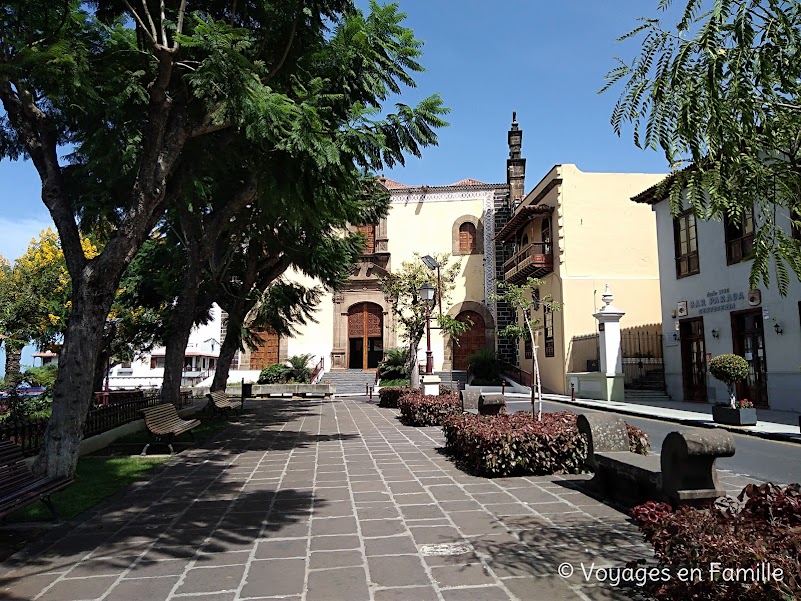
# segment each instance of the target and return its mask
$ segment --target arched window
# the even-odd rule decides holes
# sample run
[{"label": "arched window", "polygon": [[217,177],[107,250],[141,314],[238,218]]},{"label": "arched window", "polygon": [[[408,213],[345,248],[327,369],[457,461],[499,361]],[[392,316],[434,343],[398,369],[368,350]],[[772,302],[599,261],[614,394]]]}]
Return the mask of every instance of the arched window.
[{"label": "arched window", "polygon": [[459,249],[461,254],[473,254],[477,252],[477,237],[476,226],[472,223],[466,222],[459,225]]}]

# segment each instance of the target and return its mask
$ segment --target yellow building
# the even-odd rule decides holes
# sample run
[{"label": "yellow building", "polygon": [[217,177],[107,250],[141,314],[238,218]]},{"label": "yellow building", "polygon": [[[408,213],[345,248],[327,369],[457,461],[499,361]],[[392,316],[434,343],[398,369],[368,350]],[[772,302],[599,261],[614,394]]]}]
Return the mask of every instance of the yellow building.
[{"label": "yellow building", "polygon": [[[543,388],[558,393],[568,393],[565,373],[597,370],[597,323],[593,315],[602,307],[601,296],[607,283],[614,293],[615,305],[626,313],[621,322],[623,333],[661,329],[661,313],[655,215],[646,207],[633,206],[629,199],[635,193],[654,184],[664,176],[654,174],[586,173],[571,164],[555,165],[515,209],[510,219],[497,235],[497,241],[511,245],[502,269],[505,282],[520,284],[530,277],[544,279],[544,285],[535,294],[542,298],[548,295],[563,306],[561,311],[551,312],[535,303],[534,318],[540,321],[542,328],[538,335],[538,358]],[[520,379],[528,385],[531,377],[532,350],[529,344],[520,346],[517,359]]]},{"label": "yellow building", "polygon": [[[315,317],[317,322],[301,327],[296,336],[286,339],[265,335],[262,347],[241,357],[239,368],[257,370],[293,355],[311,352],[330,374],[345,370],[363,389],[386,349],[402,346],[394,315],[380,288],[380,278],[417,255],[451,254],[462,262],[447,312],[453,317],[472,322],[471,330],[456,344],[438,330],[431,332],[434,370],[445,374],[444,381],[467,368],[467,356],[480,348],[494,348],[502,361],[527,384],[530,380],[530,349],[496,333],[518,318],[507,305],[487,300],[496,289],[496,277],[519,283],[531,274],[547,280],[541,294],[551,294],[564,305],[564,311],[544,317],[541,308],[537,316],[548,324],[540,345],[543,386],[555,392],[565,391],[565,373],[580,365],[583,372],[588,364],[572,350],[572,339],[597,332],[593,312],[600,307],[603,285],[609,283],[615,292],[617,305],[627,312],[621,327],[626,328],[661,322],[655,220],[649,208],[631,203],[629,197],[660,180],[661,175],[583,173],[573,165],[558,165],[524,198],[526,161],[521,155],[522,135],[514,114],[509,132],[505,184],[489,184],[468,178],[447,186],[412,186],[381,178],[392,199],[388,216],[379,223],[359,228],[368,238],[367,246],[345,289],[324,295]],[[417,356],[423,360],[425,339]]]}]

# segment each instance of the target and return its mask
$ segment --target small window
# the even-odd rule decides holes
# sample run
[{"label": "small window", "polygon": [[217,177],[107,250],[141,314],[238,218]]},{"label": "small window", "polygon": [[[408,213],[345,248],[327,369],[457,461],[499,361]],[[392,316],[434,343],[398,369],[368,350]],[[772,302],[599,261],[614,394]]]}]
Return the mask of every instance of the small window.
[{"label": "small window", "polygon": [[374,224],[369,225],[365,225],[356,227],[357,232],[361,233],[365,236],[366,240],[363,252],[365,254],[371,254],[375,253],[375,232],[376,228]]},{"label": "small window", "polygon": [[157,361],[156,358],[151,358],[150,363],[150,369],[155,369],[157,365]]},{"label": "small window", "polygon": [[674,235],[675,251],[676,277],[680,278],[699,273],[700,269],[697,241],[697,232],[695,216],[690,212],[686,212],[674,219]]},{"label": "small window", "polygon": [[538,311],[540,307],[540,292],[539,288],[534,288],[532,292],[532,311]]},{"label": "small window", "polygon": [[728,218],[725,219],[725,230],[727,261],[729,265],[738,263],[751,257],[753,253],[754,235],[754,219],[753,208],[745,213],[738,219],[732,220]]},{"label": "small window", "polygon": [[476,228],[474,224],[466,221],[459,226],[459,249],[461,254],[475,254],[477,251],[477,243]]},{"label": "small window", "polygon": [[553,313],[547,305],[543,305],[544,317],[544,326],[545,348],[545,357],[554,357],[554,334]]},{"label": "small window", "polygon": [[530,336],[525,337],[524,345],[525,359],[532,359],[533,355],[533,345]]}]

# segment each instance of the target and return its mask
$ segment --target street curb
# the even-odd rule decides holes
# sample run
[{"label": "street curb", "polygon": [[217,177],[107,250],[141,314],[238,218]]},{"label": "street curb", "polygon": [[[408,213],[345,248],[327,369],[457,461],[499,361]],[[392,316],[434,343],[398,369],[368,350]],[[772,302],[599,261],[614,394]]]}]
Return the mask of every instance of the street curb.
[{"label": "street curb", "polygon": [[767,432],[759,432],[741,429],[744,427],[730,426],[710,422],[662,416],[656,416],[618,407],[605,407],[587,403],[578,400],[574,401],[550,397],[550,395],[543,395],[542,399],[546,401],[578,406],[595,410],[617,413],[634,417],[640,417],[654,420],[680,424],[689,426],[711,428],[718,428],[745,435],[771,440],[801,444],[801,434],[797,435]]}]

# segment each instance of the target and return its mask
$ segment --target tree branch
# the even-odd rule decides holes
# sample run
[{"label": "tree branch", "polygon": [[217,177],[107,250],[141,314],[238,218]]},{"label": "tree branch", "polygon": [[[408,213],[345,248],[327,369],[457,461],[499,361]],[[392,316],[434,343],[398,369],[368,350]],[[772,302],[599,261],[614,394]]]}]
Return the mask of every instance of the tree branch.
[{"label": "tree branch", "polygon": [[186,10],[186,6],[187,0],[182,0],[179,10],[177,22],[176,34],[179,35],[183,32],[183,23]]},{"label": "tree branch", "polygon": [[265,79],[265,82],[269,81],[274,78],[285,62],[287,58],[295,37],[298,23],[303,10],[301,10],[295,18],[293,22],[289,38],[279,61]]},{"label": "tree branch", "polygon": [[157,46],[157,41],[148,29],[141,18],[136,11],[130,4],[127,0],[123,0],[125,5],[131,13],[134,19],[143,33],[145,34],[153,46]]}]

